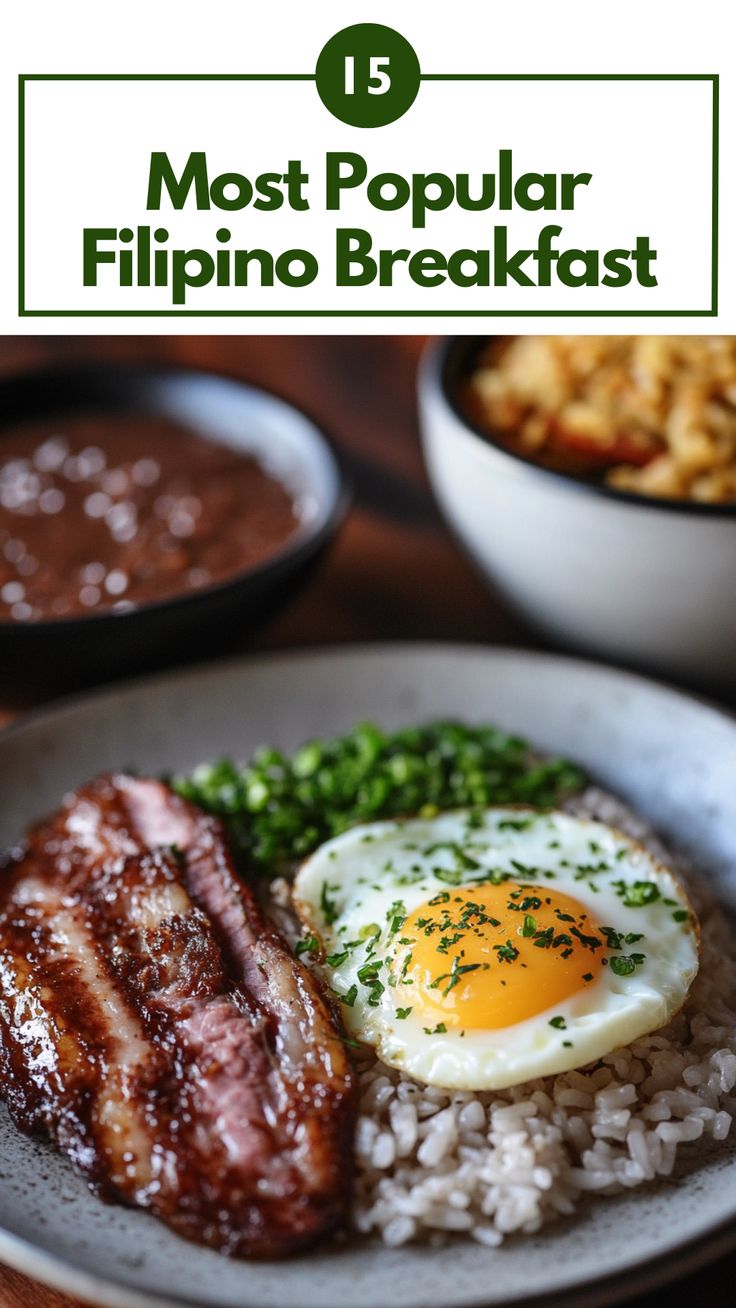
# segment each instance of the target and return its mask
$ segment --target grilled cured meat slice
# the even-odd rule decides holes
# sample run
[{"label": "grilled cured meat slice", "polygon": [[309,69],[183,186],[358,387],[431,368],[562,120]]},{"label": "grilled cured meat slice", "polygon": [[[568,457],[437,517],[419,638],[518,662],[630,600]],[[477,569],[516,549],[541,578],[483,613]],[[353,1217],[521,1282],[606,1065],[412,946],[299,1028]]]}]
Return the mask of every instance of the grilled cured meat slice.
[{"label": "grilled cured meat slice", "polygon": [[52,1138],[103,1197],[148,1208],[181,1234],[236,1256],[277,1256],[304,1244],[341,1222],[349,1193],[354,1084],[346,1053],[317,984],[289,950],[232,867],[222,826],[160,783],[121,774],[103,777],[68,798],[58,815],[32,831],[24,844],[9,855],[0,880],[0,1090],[18,1127]]}]

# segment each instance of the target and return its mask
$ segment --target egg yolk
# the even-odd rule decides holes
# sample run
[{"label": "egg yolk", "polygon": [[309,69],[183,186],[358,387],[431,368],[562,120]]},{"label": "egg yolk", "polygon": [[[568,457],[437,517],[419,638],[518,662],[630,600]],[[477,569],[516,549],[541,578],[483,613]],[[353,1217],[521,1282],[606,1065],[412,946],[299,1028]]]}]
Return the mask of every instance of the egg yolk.
[{"label": "egg yolk", "polygon": [[443,890],[410,914],[402,924],[391,971],[397,1003],[440,1016],[445,1025],[469,1030],[506,1028],[545,1011],[592,985],[601,971],[605,947],[604,933],[579,900],[544,886],[508,883]]}]

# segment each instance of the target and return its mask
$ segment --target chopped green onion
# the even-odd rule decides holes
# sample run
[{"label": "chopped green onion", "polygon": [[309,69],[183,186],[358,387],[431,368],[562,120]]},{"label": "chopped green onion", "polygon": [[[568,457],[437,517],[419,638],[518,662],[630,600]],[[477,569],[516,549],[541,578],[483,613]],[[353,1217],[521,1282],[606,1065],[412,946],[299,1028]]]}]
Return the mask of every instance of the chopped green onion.
[{"label": "chopped green onion", "polygon": [[[229,760],[198,766],[190,775],[173,779],[177,792],[224,819],[243,868],[276,875],[310,854],[317,846],[356,823],[417,813],[429,817],[445,809],[467,808],[475,814],[487,806],[519,803],[548,809],[585,784],[585,776],[578,768],[563,759],[535,760],[526,742],[490,726],[471,726],[448,720],[386,733],[371,723],[362,723],[343,735],[307,742],[291,757],[273,748],[258,750],[243,767]],[[447,877],[464,876],[470,862],[460,859]],[[518,823],[528,820],[520,813]]]},{"label": "chopped green onion", "polygon": [[310,934],[297,941],[295,948],[295,952],[298,957],[304,954],[314,955],[319,952],[320,943],[316,936]]},{"label": "chopped green onion", "polygon": [[350,1007],[354,1005],[358,993],[356,984],[354,984],[344,993],[335,992],[342,1003]]}]

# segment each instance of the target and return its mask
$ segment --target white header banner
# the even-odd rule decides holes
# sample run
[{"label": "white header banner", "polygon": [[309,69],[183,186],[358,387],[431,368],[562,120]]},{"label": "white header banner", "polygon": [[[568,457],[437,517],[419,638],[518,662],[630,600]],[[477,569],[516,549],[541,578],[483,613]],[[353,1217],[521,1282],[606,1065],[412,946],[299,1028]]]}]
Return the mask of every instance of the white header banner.
[{"label": "white header banner", "polygon": [[601,42],[587,4],[563,0],[554,13],[540,0],[522,0],[502,15],[486,4],[457,0],[450,23],[447,8],[430,2],[421,11],[376,3],[368,17],[355,3],[324,3],[317,15],[290,1],[256,17],[239,5],[213,0],[205,22],[200,7],[131,0],[129,20],[103,41],[94,5],[73,0],[64,9],[80,18],[51,30],[59,8],[38,0],[49,21],[32,29],[27,9],[3,55],[3,98],[12,86],[17,115],[18,203],[5,208],[0,303],[1,329],[41,331],[44,321],[65,320],[64,330],[85,331],[96,318],[110,331],[192,330],[192,318],[213,331],[332,330],[339,319],[348,330],[470,330],[498,319],[498,330],[657,330],[736,330],[733,251],[717,235],[733,223],[734,182],[728,167],[734,98],[730,77],[735,45],[724,38],[728,4],[703,0],[695,33],[690,8],[674,0],[665,30],[656,9],[622,0],[618,22]]},{"label": "white header banner", "polygon": [[[712,308],[714,87],[712,80],[424,80],[412,106],[398,122],[369,131],[334,121],[310,80],[29,80],[24,91],[24,298],[27,311],[165,311],[263,313],[511,314],[516,313],[702,313]],[[48,194],[59,195],[49,236]],[[682,157],[687,159],[687,187],[681,185]]]}]

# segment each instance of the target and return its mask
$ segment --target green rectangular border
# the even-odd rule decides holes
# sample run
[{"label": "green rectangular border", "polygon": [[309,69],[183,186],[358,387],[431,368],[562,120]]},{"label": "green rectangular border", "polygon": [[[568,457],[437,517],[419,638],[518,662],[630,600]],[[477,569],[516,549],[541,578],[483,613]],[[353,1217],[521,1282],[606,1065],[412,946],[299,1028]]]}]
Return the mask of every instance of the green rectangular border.
[{"label": "green rectangular border", "polygon": [[526,309],[450,310],[428,309],[406,310],[335,310],[195,309],[139,310],[27,309],[25,303],[26,242],[25,237],[25,83],[33,81],[314,81],[314,74],[77,74],[19,74],[18,243],[18,317],[162,317],[271,317],[278,318],[323,317],[347,318],[356,317],[468,318],[653,317],[715,317],[718,313],[719,124],[719,75],[694,73],[610,74],[551,73],[531,74],[422,74],[422,81],[706,81],[712,83],[712,127],[711,304],[707,309],[625,310],[552,310]]}]

